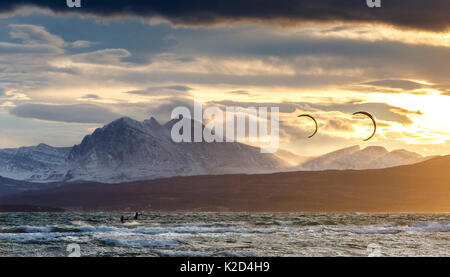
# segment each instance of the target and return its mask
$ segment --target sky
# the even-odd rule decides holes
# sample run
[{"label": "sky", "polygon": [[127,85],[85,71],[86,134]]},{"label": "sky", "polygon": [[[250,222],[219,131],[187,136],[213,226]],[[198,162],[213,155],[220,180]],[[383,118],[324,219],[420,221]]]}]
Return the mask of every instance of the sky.
[{"label": "sky", "polygon": [[[154,117],[161,123],[169,120],[172,109],[178,106],[192,106],[194,98],[203,101],[205,106],[280,107],[280,148],[305,156],[312,156],[355,145],[366,146],[379,145],[391,149],[405,149],[425,155],[450,155],[450,79],[450,1],[440,0],[423,1],[411,0],[382,1],[382,8],[369,9],[364,0],[321,0],[261,1],[257,0],[223,1],[82,1],[82,8],[68,8],[64,1],[24,1],[0,3],[0,148],[25,146],[45,143],[55,146],[69,146],[79,143],[85,135],[119,117],[128,116],[138,120]],[[358,111],[368,111],[376,118],[378,124],[377,135],[368,142],[361,141],[372,133],[372,127],[370,119],[351,115]],[[312,139],[307,138],[314,131],[314,123],[306,118],[297,118],[302,113],[312,114],[319,122],[319,132]]]}]

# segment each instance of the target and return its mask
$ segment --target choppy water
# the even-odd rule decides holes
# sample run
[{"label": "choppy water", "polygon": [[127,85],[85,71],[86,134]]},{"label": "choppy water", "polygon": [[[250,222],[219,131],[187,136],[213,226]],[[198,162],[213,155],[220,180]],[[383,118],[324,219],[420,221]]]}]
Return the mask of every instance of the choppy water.
[{"label": "choppy water", "polygon": [[74,243],[80,245],[80,256],[368,256],[368,254],[387,256],[450,256],[450,214],[421,215],[405,214],[376,215],[372,214],[319,214],[297,213],[283,214],[253,213],[149,213],[142,216],[140,220],[121,224],[118,213],[0,213],[0,256],[68,256],[67,246]]}]

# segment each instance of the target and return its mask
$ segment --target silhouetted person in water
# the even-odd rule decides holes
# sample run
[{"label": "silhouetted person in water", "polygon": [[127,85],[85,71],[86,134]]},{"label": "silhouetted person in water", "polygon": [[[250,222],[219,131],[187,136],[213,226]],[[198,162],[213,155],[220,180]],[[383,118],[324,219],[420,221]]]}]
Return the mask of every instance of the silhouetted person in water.
[{"label": "silhouetted person in water", "polygon": [[[121,223],[125,223],[128,219],[129,221],[129,218],[126,218],[122,215],[120,218]],[[137,211],[133,217],[134,220],[138,220],[138,217],[143,214],[139,214]]]}]

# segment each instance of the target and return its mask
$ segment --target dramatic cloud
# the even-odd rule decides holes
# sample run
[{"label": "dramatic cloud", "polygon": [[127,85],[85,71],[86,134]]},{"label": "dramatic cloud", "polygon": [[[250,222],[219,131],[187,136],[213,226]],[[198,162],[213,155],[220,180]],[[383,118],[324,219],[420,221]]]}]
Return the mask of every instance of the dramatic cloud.
[{"label": "dramatic cloud", "polygon": [[147,104],[148,114],[156,118],[161,122],[168,122],[171,118],[171,111],[177,107],[187,107],[192,113],[194,109],[192,99],[181,97],[172,97],[165,99],[152,103]]},{"label": "dramatic cloud", "polygon": [[420,110],[416,111],[411,111],[403,108],[395,107],[394,107],[390,110],[393,111],[395,113],[405,115],[413,114],[414,115],[423,115],[423,114]]},{"label": "dramatic cloud", "polygon": [[15,115],[19,117],[40,119],[42,120],[66,122],[77,123],[107,123],[121,116],[120,115],[100,106],[88,104],[60,105],[30,104],[24,104],[10,110],[11,114]]},{"label": "dramatic cloud", "polygon": [[[396,122],[407,125],[412,123],[411,119],[406,115],[414,114],[417,115],[422,115],[421,111],[410,111],[406,109],[395,107],[385,103],[364,103],[350,102],[341,104],[313,103],[296,103],[292,102],[272,103],[264,102],[260,103],[252,102],[241,102],[229,100],[224,100],[222,101],[215,101],[209,102],[209,104],[216,105],[230,106],[245,107],[243,108],[252,107],[258,108],[261,107],[279,107],[280,113],[292,113],[298,110],[313,112],[320,114],[321,111],[326,112],[331,112],[335,111],[350,114],[362,110],[372,112],[375,117],[383,120]],[[336,122],[335,126],[339,126]]]},{"label": "dramatic cloud", "polygon": [[101,97],[95,94],[87,94],[81,97],[81,99],[83,99],[92,100],[90,99],[96,100],[101,99]]},{"label": "dramatic cloud", "polygon": [[131,56],[131,53],[125,49],[106,49],[97,51],[85,53],[74,55],[71,58],[72,61],[80,63],[96,64],[111,65],[119,65],[122,63],[122,59]]},{"label": "dramatic cloud", "polygon": [[405,109],[398,108],[385,103],[361,103],[350,102],[343,104],[307,104],[303,106],[303,109],[312,111],[316,110],[329,111],[337,111],[351,114],[358,111],[366,111],[370,113],[379,119],[396,122],[407,125],[412,123],[411,119],[406,115],[411,114],[422,114],[419,112],[412,112]]},{"label": "dramatic cloud", "polygon": [[240,107],[244,108],[255,107],[253,108],[267,107],[270,112],[270,109],[274,107],[278,107],[280,113],[292,113],[296,111],[300,106],[298,104],[294,103],[288,103],[284,102],[280,103],[260,102],[261,103],[255,102],[245,102],[229,100],[224,100],[220,101],[212,101],[208,103],[214,105],[219,105],[223,107],[231,106],[234,107]]},{"label": "dramatic cloud", "polygon": [[53,35],[46,31],[44,27],[40,26],[32,25],[19,25],[11,24],[10,27],[11,30],[9,35],[13,38],[22,40],[26,44],[48,44],[60,47],[64,45],[64,40],[57,36]]},{"label": "dramatic cloud", "polygon": [[[56,55],[64,52],[62,49],[65,43],[63,39],[58,36],[51,34],[43,27],[35,25],[21,24],[9,24],[9,36],[15,41],[0,42],[0,55],[25,54],[52,54]],[[17,57],[13,57],[14,61],[19,64]],[[18,39],[21,43],[15,43]]]},{"label": "dramatic cloud", "polygon": [[62,50],[56,47],[49,45],[28,45],[18,44],[12,43],[0,42],[0,55],[19,54],[58,54],[62,53]]},{"label": "dramatic cloud", "polygon": [[143,90],[138,90],[128,91],[125,93],[139,95],[153,96],[164,95],[168,95],[176,93],[180,93],[183,95],[188,95],[188,92],[193,89],[187,86],[179,85],[174,85],[172,86],[162,86],[158,87],[158,86],[148,88]]},{"label": "dramatic cloud", "polygon": [[[171,1],[167,3],[151,1],[96,1],[82,0],[82,9],[68,9],[63,1],[18,1],[0,7],[0,57],[0,86],[8,94],[1,96],[0,110],[3,130],[9,126],[11,132],[3,134],[12,142],[1,146],[21,146],[24,138],[34,143],[55,142],[65,145],[73,142],[72,131],[80,136],[122,115],[142,120],[154,115],[161,122],[167,122],[173,107],[186,106],[192,109],[193,98],[203,101],[205,106],[280,107],[280,141],[284,147],[306,155],[333,150],[360,142],[371,130],[370,120],[353,116],[353,112],[364,110],[375,116],[380,127],[373,142],[387,147],[406,148],[413,147],[415,151],[426,152],[423,148],[439,150],[435,145],[449,139],[448,126],[440,119],[448,116],[449,96],[450,52],[450,35],[434,31],[448,28],[447,2],[439,1],[383,1],[382,9],[368,9],[364,0],[340,1],[256,1]],[[320,132],[312,139],[307,139],[315,125],[311,120],[296,118],[299,113],[312,113],[319,122]],[[53,12],[20,6],[32,2],[42,8],[50,8]],[[145,24],[150,21],[158,23],[161,18],[176,24]],[[36,127],[22,126],[19,133],[15,133],[19,121]],[[388,14],[399,18],[386,19]]]},{"label": "dramatic cloud", "polygon": [[354,129],[350,121],[346,121],[342,119],[338,118],[333,118],[335,119],[331,119],[327,120],[326,124],[324,124],[324,128],[328,130],[337,131],[341,131],[350,132],[354,131]]},{"label": "dramatic cloud", "polygon": [[95,44],[95,43],[88,41],[82,40],[78,40],[71,43],[70,42],[70,46],[74,48],[84,48],[89,47],[94,44]]},{"label": "dramatic cloud", "polygon": [[251,94],[247,91],[243,90],[235,90],[227,92],[230,94],[239,95],[249,95]]},{"label": "dramatic cloud", "polygon": [[423,88],[428,86],[423,84],[412,81],[406,80],[377,80],[379,81],[374,81],[363,83],[365,84],[375,86],[391,88],[407,90],[411,90]]},{"label": "dramatic cloud", "polygon": [[383,23],[406,27],[439,31],[446,30],[450,25],[450,18],[448,14],[450,7],[450,2],[446,0],[412,0],[382,1],[382,7],[374,9],[368,8],[365,0],[292,0],[288,1],[266,0],[191,1],[187,0],[167,1],[150,0],[146,1],[101,0],[91,1],[82,1],[82,7],[78,9],[69,9],[66,5],[66,1],[58,0],[41,1],[37,0],[16,0],[1,4],[0,12],[4,13],[11,12],[22,6],[31,5],[52,10],[58,13],[76,13],[109,17],[130,15],[148,18],[164,18],[175,24],[192,25],[207,25],[238,20],[276,22],[283,24],[296,23],[304,21],[317,21],[324,22],[335,21]]}]

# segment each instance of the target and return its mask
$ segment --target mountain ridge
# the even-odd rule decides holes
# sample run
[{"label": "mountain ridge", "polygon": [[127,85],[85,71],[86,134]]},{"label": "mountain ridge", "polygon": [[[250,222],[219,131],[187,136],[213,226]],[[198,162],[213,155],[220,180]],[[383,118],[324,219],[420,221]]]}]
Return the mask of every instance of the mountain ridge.
[{"label": "mountain ridge", "polygon": [[36,146],[4,149],[0,149],[0,176],[21,181],[41,183],[51,183],[58,182],[69,183],[86,181],[91,182],[118,183],[139,180],[147,180],[174,176],[246,173],[250,174],[301,170],[356,169],[383,168],[419,162],[426,158],[418,154],[404,150],[387,151],[384,147],[372,146],[361,149],[358,145],[345,148],[317,157],[303,157],[281,149],[277,154],[260,153],[259,148],[244,144],[237,143],[176,143],[171,140],[171,128],[180,118],[171,120],[162,124],[152,117],[143,121],[138,121],[128,117],[121,117],[95,130],[83,138],[80,143],[70,147],[53,147],[42,143]]},{"label": "mountain ridge", "polygon": [[389,152],[386,148],[379,146],[369,146],[362,149],[359,145],[356,145],[331,152],[313,159],[308,160],[297,167],[297,169],[308,170],[340,170],[353,169],[357,170],[385,168],[417,163],[428,159],[431,157],[425,157],[417,153],[402,149],[394,150]]},{"label": "mountain ridge", "polygon": [[[260,153],[259,148],[239,143],[176,143],[171,140],[170,128],[178,119],[172,120],[163,125],[159,124],[154,118],[142,121],[137,121],[128,117],[122,117],[104,126],[85,136],[80,143],[70,148],[63,148],[44,147],[40,144],[34,147],[0,150],[0,176],[21,180],[37,182],[58,182],[93,181],[111,183],[176,176],[210,174],[275,172],[284,169],[284,162],[275,156],[270,154]],[[44,156],[54,156],[52,162],[41,163],[40,159],[36,158],[28,161],[29,165],[23,163],[24,156],[19,153],[24,149],[28,150],[28,155],[37,151],[41,148],[45,148]]]}]

